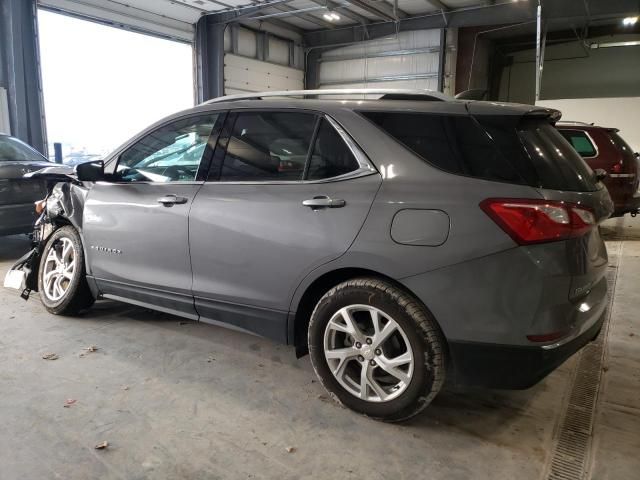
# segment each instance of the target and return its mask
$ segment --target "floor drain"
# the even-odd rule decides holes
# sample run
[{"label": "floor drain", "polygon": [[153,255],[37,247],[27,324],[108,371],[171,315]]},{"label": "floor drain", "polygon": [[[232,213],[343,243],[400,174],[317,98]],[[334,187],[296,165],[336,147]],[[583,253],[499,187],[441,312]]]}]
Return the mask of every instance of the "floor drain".
[{"label": "floor drain", "polygon": [[589,460],[594,416],[601,376],[604,348],[611,312],[618,266],[622,244],[617,242],[609,246],[610,264],[613,268],[608,268],[607,279],[609,290],[608,307],[604,325],[596,340],[584,347],[579,354],[578,364],[575,371],[567,405],[556,435],[555,449],[551,458],[548,480],[583,480],[587,472]]}]

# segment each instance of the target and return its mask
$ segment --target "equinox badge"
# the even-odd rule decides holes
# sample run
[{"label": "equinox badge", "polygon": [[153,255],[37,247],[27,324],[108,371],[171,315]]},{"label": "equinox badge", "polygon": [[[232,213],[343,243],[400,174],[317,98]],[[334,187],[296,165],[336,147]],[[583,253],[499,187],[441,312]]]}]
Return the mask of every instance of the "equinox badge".
[{"label": "equinox badge", "polygon": [[121,255],[122,253],[121,249],[110,248],[99,246],[93,246],[93,244],[90,248],[99,252],[103,253]]}]

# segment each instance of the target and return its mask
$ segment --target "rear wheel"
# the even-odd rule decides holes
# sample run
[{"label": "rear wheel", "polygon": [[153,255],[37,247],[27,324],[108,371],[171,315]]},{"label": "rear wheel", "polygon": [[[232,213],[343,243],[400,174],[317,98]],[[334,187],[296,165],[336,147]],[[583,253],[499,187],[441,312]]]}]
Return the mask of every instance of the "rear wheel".
[{"label": "rear wheel", "polygon": [[424,307],[411,296],[390,283],[374,278],[364,278],[347,281],[333,288],[322,297],[313,312],[309,327],[309,349],[313,367],[325,387],[335,399],[351,409],[380,420],[391,421],[402,421],[414,416],[426,407],[439,391],[444,381],[445,368],[443,339],[437,326]]},{"label": "rear wheel", "polygon": [[38,279],[38,288],[43,305],[50,313],[64,315],[76,315],[82,310],[88,308],[95,302],[87,282],[84,261],[84,254],[80,237],[77,231],[72,226],[66,226],[57,230],[52,234],[43,251],[41,258]]}]

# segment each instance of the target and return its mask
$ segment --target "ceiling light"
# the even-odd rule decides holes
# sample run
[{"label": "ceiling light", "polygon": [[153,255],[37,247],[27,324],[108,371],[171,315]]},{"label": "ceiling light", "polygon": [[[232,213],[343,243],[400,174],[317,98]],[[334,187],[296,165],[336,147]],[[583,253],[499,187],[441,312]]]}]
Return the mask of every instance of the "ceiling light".
[{"label": "ceiling light", "polygon": [[323,18],[328,21],[331,22],[335,21],[340,20],[341,17],[336,13],[331,11],[326,12],[328,13],[323,14]]},{"label": "ceiling light", "polygon": [[638,17],[636,16],[634,17],[628,17],[624,18],[622,22],[624,26],[631,26],[635,25],[638,21]]}]

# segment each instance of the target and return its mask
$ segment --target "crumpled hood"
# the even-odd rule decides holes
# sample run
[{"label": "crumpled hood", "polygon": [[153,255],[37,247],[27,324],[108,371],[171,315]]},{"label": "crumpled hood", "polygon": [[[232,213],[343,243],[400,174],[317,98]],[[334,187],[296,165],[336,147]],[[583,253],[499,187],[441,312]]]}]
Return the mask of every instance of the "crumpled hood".
[{"label": "crumpled hood", "polygon": [[50,163],[42,168],[36,169],[24,175],[25,178],[43,178],[47,180],[56,180],[60,181],[71,180],[76,180],[75,168],[71,166]]},{"label": "crumpled hood", "polygon": [[0,161],[0,179],[18,179],[23,177],[27,174],[40,170],[44,168],[51,167],[52,163],[45,161]]}]

